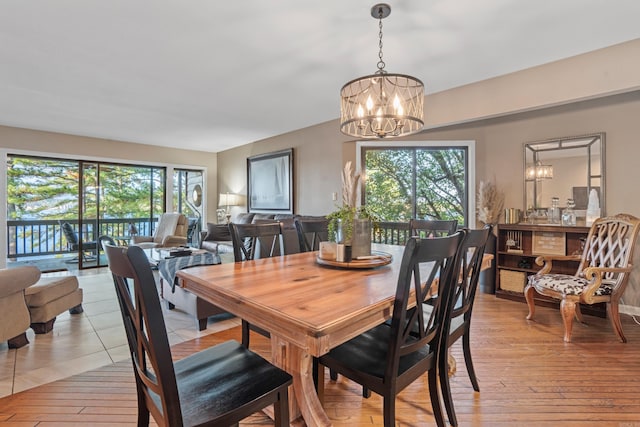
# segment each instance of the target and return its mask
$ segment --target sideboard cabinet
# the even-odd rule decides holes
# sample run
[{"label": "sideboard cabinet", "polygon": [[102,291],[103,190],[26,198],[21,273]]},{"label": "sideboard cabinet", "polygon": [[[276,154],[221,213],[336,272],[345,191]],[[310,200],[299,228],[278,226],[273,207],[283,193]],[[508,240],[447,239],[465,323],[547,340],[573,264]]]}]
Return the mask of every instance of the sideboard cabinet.
[{"label": "sideboard cabinet", "polygon": [[[536,225],[520,223],[521,224],[498,224],[498,232],[496,254],[496,265],[497,269],[496,280],[496,297],[525,302],[524,289],[527,283],[527,277],[539,271],[541,267],[534,262],[539,255],[581,255],[583,250],[585,241],[590,227],[577,226]],[[578,261],[554,261],[552,273],[575,274],[578,266]],[[602,317],[606,317],[606,308],[604,304],[598,304],[593,306],[581,305],[582,313],[596,315]],[[540,295],[536,295],[536,304],[557,307],[560,303],[554,299]]]}]

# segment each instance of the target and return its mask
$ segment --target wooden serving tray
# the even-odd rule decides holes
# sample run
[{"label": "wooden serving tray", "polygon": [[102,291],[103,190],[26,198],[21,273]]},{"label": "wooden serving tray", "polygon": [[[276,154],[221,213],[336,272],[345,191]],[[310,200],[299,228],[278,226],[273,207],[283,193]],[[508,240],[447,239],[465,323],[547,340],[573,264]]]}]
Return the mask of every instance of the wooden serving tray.
[{"label": "wooden serving tray", "polygon": [[349,262],[340,262],[333,260],[328,260],[317,257],[316,262],[320,265],[349,269],[370,269],[390,264],[392,261],[392,255],[388,253],[377,251],[372,251],[372,255],[375,258],[365,259],[360,259],[362,260],[355,259]]}]

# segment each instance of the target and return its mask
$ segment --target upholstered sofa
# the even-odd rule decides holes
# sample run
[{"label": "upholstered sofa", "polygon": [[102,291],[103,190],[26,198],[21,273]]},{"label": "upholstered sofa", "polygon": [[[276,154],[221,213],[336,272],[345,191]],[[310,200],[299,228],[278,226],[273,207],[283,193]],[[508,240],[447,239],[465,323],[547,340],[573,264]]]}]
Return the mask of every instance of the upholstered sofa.
[{"label": "upholstered sofa", "polygon": [[[299,241],[294,222],[296,218],[309,219],[322,219],[326,217],[322,216],[311,216],[292,214],[272,214],[250,213],[241,213],[232,218],[231,222],[244,224],[265,221],[276,221],[281,223],[282,229],[284,249],[285,254],[300,252]],[[228,224],[219,224],[207,223],[207,231],[201,232],[200,247],[216,254],[233,253],[233,246],[229,229]]]}]

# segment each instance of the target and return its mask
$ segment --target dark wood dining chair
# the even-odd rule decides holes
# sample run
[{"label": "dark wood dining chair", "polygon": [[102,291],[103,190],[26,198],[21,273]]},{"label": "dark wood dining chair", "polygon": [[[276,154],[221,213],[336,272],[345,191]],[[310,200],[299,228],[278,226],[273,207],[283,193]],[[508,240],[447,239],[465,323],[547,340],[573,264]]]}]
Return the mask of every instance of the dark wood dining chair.
[{"label": "dark wood dining chair", "polygon": [[328,220],[318,219],[308,219],[296,218],[294,221],[298,237],[300,249],[301,252],[318,251],[320,242],[328,240]]},{"label": "dark wood dining chair", "polygon": [[235,262],[282,255],[284,251],[281,244],[282,231],[280,222],[267,221],[249,224],[229,223],[229,227],[232,240]]},{"label": "dark wood dining chair", "polygon": [[[235,262],[247,261],[261,258],[277,256],[284,254],[282,234],[281,223],[270,221],[248,224],[230,223],[229,227],[233,245],[234,257]],[[242,342],[245,347],[249,348],[250,336],[250,331],[252,330],[266,337],[270,338],[269,332],[250,323],[242,318]]]},{"label": "dark wood dining chair", "polygon": [[421,237],[419,238],[437,237],[441,237],[454,234],[457,230],[457,220],[428,220],[410,219],[410,225],[411,235]]},{"label": "dark wood dining chair", "polygon": [[[470,327],[475,296],[483,261],[485,246],[492,228],[490,225],[482,229],[466,230],[464,239],[461,245],[458,260],[460,264],[458,278],[453,295],[451,313],[447,320],[449,326],[446,346],[450,347],[462,337],[462,345],[466,369],[473,387],[476,392],[480,391],[478,382],[473,365],[470,347]],[[449,379],[448,357],[439,358],[439,365],[438,369],[444,404],[450,424],[454,427],[458,425],[454,407]],[[429,317],[433,308],[433,301],[423,304],[424,317]]]},{"label": "dark wood dining chair", "polygon": [[283,427],[289,425],[288,403],[288,387],[292,382],[291,376],[238,343],[232,340],[198,352],[183,359],[173,362],[157,289],[148,259],[141,248],[134,246],[126,248],[105,244],[105,250],[115,286],[131,354],[136,382],[138,402],[138,426],[149,426],[150,414],[158,425],[167,427],[236,425],[241,420],[270,405],[274,405],[275,425]]},{"label": "dark wood dining chair", "polygon": [[[384,426],[395,426],[395,400],[397,394],[428,371],[429,393],[434,416],[438,426],[444,426],[444,419],[439,399],[438,375],[437,370],[439,358],[447,356],[446,339],[442,336],[448,324],[446,320],[450,313],[452,294],[456,287],[459,263],[457,262],[458,250],[465,233],[461,231],[451,236],[427,239],[411,238],[406,245],[401,263],[391,321],[391,326],[382,324],[342,344],[319,358],[318,381],[324,381],[323,366],[335,371],[383,397],[383,410]],[[408,307],[420,307],[430,296],[430,285],[437,277],[439,285],[439,294],[428,317],[424,316],[423,310]],[[415,304],[410,304],[411,290],[415,291]],[[414,325],[419,325],[416,335]]]},{"label": "dark wood dining chair", "polygon": [[[470,334],[471,316],[484,256],[485,247],[493,226],[488,225],[482,229],[469,230],[465,228],[465,237],[461,244],[458,258],[459,268],[458,280],[453,295],[451,313],[447,320],[449,324],[449,332],[447,340],[447,347],[450,347],[462,337],[462,345],[466,369],[475,391],[479,392],[479,386],[473,365],[470,347]],[[444,402],[450,424],[455,427],[457,424],[449,379],[449,357],[439,358],[439,365],[438,369]],[[434,298],[430,298],[422,305],[425,318],[429,318],[433,309]],[[363,387],[363,397],[370,397],[370,391]],[[414,333],[419,332],[416,327]],[[390,325],[390,321],[385,324]]]}]

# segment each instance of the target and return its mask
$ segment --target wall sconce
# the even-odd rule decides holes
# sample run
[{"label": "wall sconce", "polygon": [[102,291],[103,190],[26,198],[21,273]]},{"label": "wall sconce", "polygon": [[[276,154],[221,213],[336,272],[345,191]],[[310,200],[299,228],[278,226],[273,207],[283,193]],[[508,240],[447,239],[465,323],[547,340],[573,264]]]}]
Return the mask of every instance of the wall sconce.
[{"label": "wall sconce", "polygon": [[225,215],[228,224],[230,221],[231,214],[230,211],[230,206],[238,206],[240,202],[240,195],[233,194],[226,192],[228,193],[219,193],[219,207],[225,207]]}]

